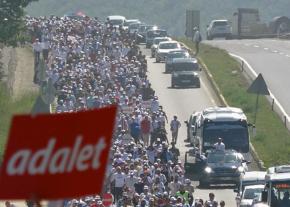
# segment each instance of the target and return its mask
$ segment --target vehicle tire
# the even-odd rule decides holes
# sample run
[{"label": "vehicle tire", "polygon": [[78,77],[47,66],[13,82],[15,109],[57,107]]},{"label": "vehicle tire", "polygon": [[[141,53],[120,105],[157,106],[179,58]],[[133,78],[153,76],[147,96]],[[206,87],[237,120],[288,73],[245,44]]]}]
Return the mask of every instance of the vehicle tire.
[{"label": "vehicle tire", "polygon": [[199,180],[199,187],[202,188],[208,188],[210,184],[206,181],[202,180]]},{"label": "vehicle tire", "polygon": [[196,83],[196,88],[200,88],[201,87],[200,82],[200,81],[199,79]]},{"label": "vehicle tire", "polygon": [[241,149],[241,151],[244,153],[248,153],[249,151],[249,145],[246,146]]},{"label": "vehicle tire", "polygon": [[171,88],[175,88],[175,86],[174,82],[171,82]]},{"label": "vehicle tire", "polygon": [[227,40],[231,40],[232,39],[232,35],[228,35],[224,38]]},{"label": "vehicle tire", "polygon": [[156,57],[156,62],[159,63],[160,61],[160,59]]},{"label": "vehicle tire", "polygon": [[150,47],[147,43],[146,45],[146,49],[149,49]]}]

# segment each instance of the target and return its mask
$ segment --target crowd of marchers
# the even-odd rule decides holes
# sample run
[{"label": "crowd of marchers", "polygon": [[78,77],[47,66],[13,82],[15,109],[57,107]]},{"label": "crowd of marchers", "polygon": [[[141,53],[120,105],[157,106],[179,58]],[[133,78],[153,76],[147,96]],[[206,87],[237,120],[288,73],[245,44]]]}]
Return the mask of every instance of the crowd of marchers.
[{"label": "crowd of marchers", "polygon": [[[112,104],[117,104],[119,108],[116,120],[116,125],[114,133],[109,165],[107,170],[103,193],[110,193],[114,196],[113,206],[173,206],[226,206],[223,201],[217,202],[213,193],[209,193],[209,198],[199,199],[194,194],[194,187],[189,179],[185,178],[185,170],[179,158],[180,152],[175,146],[177,139],[180,123],[177,116],[169,120],[147,78],[147,60],[140,50],[136,42],[136,33],[130,33],[121,27],[115,27],[108,21],[102,22],[97,18],[52,17],[27,17],[26,22],[32,39],[32,43],[35,56],[35,74],[34,81],[39,84],[45,84],[50,78],[56,90],[56,113],[67,113],[108,106]],[[52,203],[53,206],[72,207],[80,206],[89,207],[104,206],[101,194]],[[39,77],[38,65],[44,60],[46,71],[46,75],[44,80]],[[167,134],[165,127],[169,123],[171,132]],[[27,201],[28,206],[34,206],[33,202]]]}]

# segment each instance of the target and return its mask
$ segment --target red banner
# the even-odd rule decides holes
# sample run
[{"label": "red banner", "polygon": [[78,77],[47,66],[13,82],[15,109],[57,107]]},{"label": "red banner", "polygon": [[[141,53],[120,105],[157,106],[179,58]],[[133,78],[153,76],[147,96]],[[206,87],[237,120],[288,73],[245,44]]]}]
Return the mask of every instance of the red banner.
[{"label": "red banner", "polygon": [[73,113],[31,116],[27,115],[19,115],[14,117],[6,150],[0,176],[0,199],[58,199],[78,197],[93,194],[98,194],[102,189],[107,162],[109,154],[116,113],[116,106],[96,110]]}]

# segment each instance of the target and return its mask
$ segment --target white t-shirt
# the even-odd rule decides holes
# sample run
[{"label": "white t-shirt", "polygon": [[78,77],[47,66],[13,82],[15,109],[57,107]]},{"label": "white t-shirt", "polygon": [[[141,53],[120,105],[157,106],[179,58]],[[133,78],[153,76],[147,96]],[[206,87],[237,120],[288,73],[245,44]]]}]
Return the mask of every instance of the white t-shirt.
[{"label": "white t-shirt", "polygon": [[214,145],[215,149],[221,151],[225,151],[225,145],[222,141],[219,145],[219,143],[215,143]]},{"label": "white t-shirt", "polygon": [[129,176],[125,179],[125,183],[128,188],[132,190],[134,190],[134,184],[138,182],[138,180],[135,176],[131,177]]},{"label": "white t-shirt", "polygon": [[112,177],[111,181],[115,181],[115,187],[124,187],[125,183],[126,175],[123,173],[114,173]]},{"label": "white t-shirt", "polygon": [[175,132],[179,130],[178,129],[181,127],[181,123],[177,120],[172,120],[170,124],[170,126],[172,130],[170,130]]}]

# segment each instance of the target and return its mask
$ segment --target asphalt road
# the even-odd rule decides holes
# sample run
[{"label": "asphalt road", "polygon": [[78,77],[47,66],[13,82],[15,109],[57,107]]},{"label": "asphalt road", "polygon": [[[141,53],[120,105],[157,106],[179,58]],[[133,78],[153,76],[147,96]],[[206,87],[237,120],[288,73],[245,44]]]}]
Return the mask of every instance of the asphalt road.
[{"label": "asphalt road", "polygon": [[290,89],[290,83],[289,79],[290,75],[290,41],[285,40],[271,39],[258,39],[254,40],[222,40],[204,41],[204,43],[224,49],[233,54],[238,55],[245,59],[252,67],[258,75],[261,72],[269,88],[283,107],[288,115],[290,115],[290,94],[288,90]]},{"label": "asphalt road", "polygon": [[[210,106],[219,105],[219,104],[216,100],[214,92],[211,89],[207,80],[206,80],[204,72],[201,72],[202,79],[201,80],[201,88],[171,88],[170,85],[171,78],[170,74],[164,74],[165,67],[165,63],[155,63],[155,59],[150,58],[150,54],[149,50],[143,50],[143,53],[147,55],[148,65],[148,71],[149,69],[148,77],[159,98],[160,102],[167,114],[169,121],[170,122],[175,114],[177,115],[179,120],[183,123],[179,133],[177,146],[181,152],[181,160],[184,161],[184,157],[185,153],[189,148],[188,143],[183,142],[186,137],[186,127],[184,123],[188,118],[192,112],[200,110]],[[218,201],[223,200],[226,202],[226,206],[230,206],[232,207],[236,206],[235,198],[235,194],[232,186],[215,186],[208,189],[200,189],[196,188],[196,190],[194,194],[195,198],[201,198],[205,200],[208,199],[209,192],[213,192],[215,194]],[[193,181],[194,185],[198,187],[198,181]],[[169,133],[168,137],[171,139],[171,135]],[[169,128],[166,130],[170,132]],[[191,178],[196,176],[190,176]]]}]

